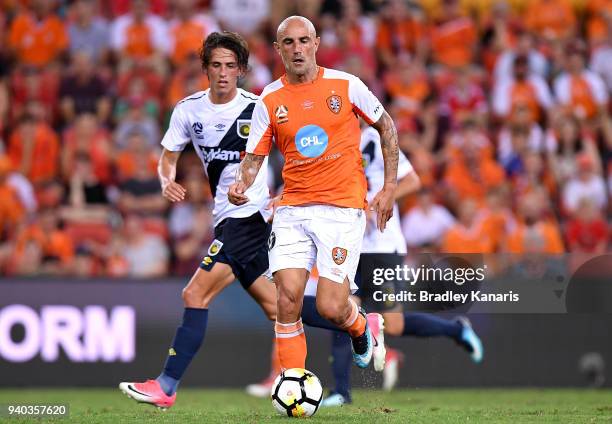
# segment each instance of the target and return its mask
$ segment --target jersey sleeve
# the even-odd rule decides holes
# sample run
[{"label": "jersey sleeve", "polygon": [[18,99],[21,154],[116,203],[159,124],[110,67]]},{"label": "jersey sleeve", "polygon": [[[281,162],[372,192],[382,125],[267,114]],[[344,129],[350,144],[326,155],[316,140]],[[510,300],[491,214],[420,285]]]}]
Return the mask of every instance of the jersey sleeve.
[{"label": "jersey sleeve", "polygon": [[355,77],[349,80],[349,99],[356,113],[360,116],[370,125],[376,123],[382,115],[384,111],[383,106],[377,98],[359,78]]},{"label": "jersey sleeve", "polygon": [[273,138],[271,123],[268,111],[263,99],[260,98],[256,103],[252,115],[250,131],[246,147],[246,152],[257,155],[268,155],[271,149]]},{"label": "jersey sleeve", "polygon": [[160,144],[166,149],[170,151],[183,151],[185,147],[191,140],[188,124],[181,109],[178,104],[174,109],[170,121],[169,126]]}]

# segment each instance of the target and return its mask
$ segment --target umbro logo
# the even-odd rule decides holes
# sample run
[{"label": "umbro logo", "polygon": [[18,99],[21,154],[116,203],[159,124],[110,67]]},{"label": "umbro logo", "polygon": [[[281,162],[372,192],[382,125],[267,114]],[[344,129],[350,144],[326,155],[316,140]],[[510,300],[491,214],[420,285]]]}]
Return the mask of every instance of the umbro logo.
[{"label": "umbro logo", "polygon": [[221,131],[227,126],[224,124],[220,123],[213,126],[215,127],[217,131]]}]

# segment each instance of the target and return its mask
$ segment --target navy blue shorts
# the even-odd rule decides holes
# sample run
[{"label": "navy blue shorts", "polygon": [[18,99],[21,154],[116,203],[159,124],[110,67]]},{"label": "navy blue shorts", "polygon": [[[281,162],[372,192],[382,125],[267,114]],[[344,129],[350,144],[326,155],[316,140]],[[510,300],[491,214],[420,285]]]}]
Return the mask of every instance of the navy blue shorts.
[{"label": "navy blue shorts", "polygon": [[215,227],[215,239],[209,247],[208,254],[200,264],[200,268],[206,271],[210,271],[216,262],[228,264],[236,277],[244,288],[248,289],[256,279],[267,271],[269,266],[268,257],[268,240],[271,230],[271,225],[264,220],[261,214],[258,212],[248,217],[242,218],[228,218],[224,220]]}]

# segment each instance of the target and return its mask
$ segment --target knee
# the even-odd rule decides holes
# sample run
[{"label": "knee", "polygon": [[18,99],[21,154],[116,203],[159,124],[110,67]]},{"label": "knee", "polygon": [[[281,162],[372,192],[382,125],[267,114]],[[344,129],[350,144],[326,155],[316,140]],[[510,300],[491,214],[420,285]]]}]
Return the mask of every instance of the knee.
[{"label": "knee", "polygon": [[331,298],[325,298],[325,299],[317,297],[317,302],[316,304],[318,313],[324,318],[337,324],[343,320],[348,304],[347,300],[345,299],[340,300]]},{"label": "knee", "polygon": [[186,307],[207,308],[211,300],[210,296],[208,296],[200,290],[198,290],[193,287],[187,286],[182,291],[182,297],[185,308]]},{"label": "knee", "polygon": [[277,292],[277,298],[278,312],[283,311],[284,314],[292,314],[290,315],[298,314],[301,308],[301,296],[296,291],[290,290],[282,286],[279,286]]},{"label": "knee", "polygon": [[270,321],[276,321],[277,316],[276,311],[276,304],[272,303],[267,303],[263,305],[263,309],[266,316]]}]

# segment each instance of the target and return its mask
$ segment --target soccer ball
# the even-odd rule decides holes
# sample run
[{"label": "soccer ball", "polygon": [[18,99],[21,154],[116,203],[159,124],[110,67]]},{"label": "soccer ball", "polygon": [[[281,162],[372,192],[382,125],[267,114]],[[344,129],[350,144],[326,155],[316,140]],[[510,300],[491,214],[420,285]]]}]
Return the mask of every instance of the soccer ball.
[{"label": "soccer ball", "polygon": [[282,415],[286,415],[290,417],[308,417],[314,415],[318,408],[322,399],[323,389],[320,381],[316,375],[309,371],[301,368],[293,368],[284,371],[275,379],[271,393],[272,403],[277,412]]}]

